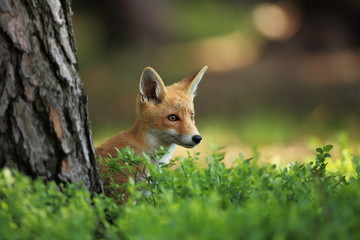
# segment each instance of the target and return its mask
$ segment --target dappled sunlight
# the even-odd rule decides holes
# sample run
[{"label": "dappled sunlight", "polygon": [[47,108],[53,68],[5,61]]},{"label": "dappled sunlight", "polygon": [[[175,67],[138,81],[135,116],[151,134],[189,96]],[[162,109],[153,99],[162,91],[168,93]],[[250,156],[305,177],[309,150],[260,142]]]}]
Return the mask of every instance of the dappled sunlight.
[{"label": "dappled sunlight", "polygon": [[[260,164],[276,164],[277,166],[284,167],[297,162],[308,162],[315,161],[314,157],[316,146],[308,141],[299,141],[288,143],[274,143],[262,144],[256,147],[248,145],[237,141],[233,144],[226,143],[226,147],[221,148],[216,151],[225,153],[225,157],[223,161],[228,168],[236,164],[235,160],[240,157],[246,159],[254,159],[258,158],[256,161]],[[350,147],[343,148],[341,144],[334,140],[332,141],[328,141],[334,144],[334,148],[331,152],[332,157],[328,160],[328,168],[330,171],[337,172],[340,168],[346,176],[351,176],[354,174],[353,163],[352,165],[353,156],[360,153],[360,149],[355,144]],[[214,147],[214,143],[209,143],[209,141],[203,140],[205,141],[194,149],[187,149],[182,147],[178,147],[174,154],[174,158],[179,157],[186,157],[188,153],[192,154],[199,152],[200,161],[201,165],[206,166],[205,160],[208,155],[215,152]],[[227,136],[232,135],[227,133]]]},{"label": "dappled sunlight", "polygon": [[[290,143],[281,143],[277,142],[271,143],[264,143],[257,146],[252,146],[238,140],[238,137],[234,136],[229,132],[224,132],[225,136],[235,140],[231,143],[219,137],[216,143],[205,139],[200,145],[193,149],[187,149],[182,147],[178,147],[174,154],[174,158],[179,156],[183,157],[187,156],[187,152],[191,153],[200,152],[201,160],[202,162],[207,155],[217,151],[224,152],[225,156],[224,163],[229,167],[233,165],[235,160],[241,155],[246,159],[259,157],[258,161],[263,164],[264,163],[275,164],[284,166],[292,162],[303,162],[308,160],[313,157],[315,148],[302,141],[298,141]],[[215,144],[219,149],[214,148]],[[335,156],[339,157],[338,152]],[[215,135],[212,139],[216,138]],[[205,162],[201,163],[205,165]]]},{"label": "dappled sunlight", "polygon": [[197,65],[201,65],[201,63],[208,63],[210,71],[227,71],[242,68],[250,65],[256,61],[259,57],[261,50],[259,44],[252,39],[244,35],[239,32],[234,32],[229,34],[221,36],[207,38],[200,40],[195,43],[193,47],[194,51],[194,59],[198,62]]},{"label": "dappled sunlight", "polygon": [[259,58],[262,52],[262,46],[261,41],[248,35],[244,34],[239,31],[235,31],[228,34],[199,39],[183,43],[171,44],[162,47],[158,50],[157,57],[153,59],[166,68],[172,69],[174,67],[173,62],[169,62],[168,59],[176,59],[176,63],[181,64],[182,67],[191,69],[193,71],[194,66],[199,66],[208,65],[209,69],[208,72],[226,72],[231,70],[245,68],[256,62]]},{"label": "dappled sunlight", "polygon": [[272,40],[286,40],[293,36],[297,31],[300,27],[300,17],[298,9],[292,3],[283,1],[276,4],[270,3],[261,3],[255,6],[252,13],[253,21],[255,26],[260,33],[265,37]]}]

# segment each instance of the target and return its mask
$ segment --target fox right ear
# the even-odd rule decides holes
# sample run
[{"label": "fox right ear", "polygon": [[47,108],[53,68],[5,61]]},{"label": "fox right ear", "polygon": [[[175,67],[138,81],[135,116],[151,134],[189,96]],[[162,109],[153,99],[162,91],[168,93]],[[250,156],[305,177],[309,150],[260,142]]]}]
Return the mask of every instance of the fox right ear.
[{"label": "fox right ear", "polygon": [[163,100],[166,95],[166,91],[165,86],[162,80],[155,70],[154,69],[150,67],[146,67],[143,71],[141,77],[139,87],[140,92],[142,101],[147,101],[152,102],[155,104],[159,103]]},{"label": "fox right ear", "polygon": [[195,97],[196,93],[197,87],[203,76],[207,70],[209,66],[205,66],[199,70],[195,75],[189,76],[180,81],[181,82],[176,83],[178,86],[179,87],[185,91],[191,98],[192,99]]}]

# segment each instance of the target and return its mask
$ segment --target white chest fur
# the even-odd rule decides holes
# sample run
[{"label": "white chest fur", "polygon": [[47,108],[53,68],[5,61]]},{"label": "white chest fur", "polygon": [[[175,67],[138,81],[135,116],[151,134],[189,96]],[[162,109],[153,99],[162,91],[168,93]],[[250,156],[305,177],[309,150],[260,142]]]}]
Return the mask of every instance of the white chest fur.
[{"label": "white chest fur", "polygon": [[153,163],[157,164],[160,162],[164,164],[168,164],[172,157],[176,148],[177,144],[174,143],[170,144],[168,142],[167,135],[155,130],[151,131],[147,134],[147,136],[148,147],[147,154],[151,157],[156,151],[160,149],[160,146],[164,147],[167,152],[165,155],[163,155],[161,159],[154,162]]}]

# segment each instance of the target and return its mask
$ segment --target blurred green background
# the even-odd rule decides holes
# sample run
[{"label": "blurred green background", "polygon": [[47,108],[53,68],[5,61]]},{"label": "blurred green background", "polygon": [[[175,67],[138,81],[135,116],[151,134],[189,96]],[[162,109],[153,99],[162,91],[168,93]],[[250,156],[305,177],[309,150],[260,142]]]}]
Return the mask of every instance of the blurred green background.
[{"label": "blurred green background", "polygon": [[[195,102],[198,128],[205,140],[193,151],[210,152],[216,146],[225,148],[229,161],[241,152],[249,157],[259,152],[263,161],[278,162],[304,160],[317,146],[330,143],[360,152],[360,20],[360,4],[359,0],[329,1],[292,0],[287,1],[183,0],[172,1],[160,0],[110,0],[101,2],[94,0],[78,0],[73,2],[75,36],[78,50],[81,76],[89,96],[89,110],[96,145],[120,131],[129,128],[135,120],[135,102],[141,70],[148,65],[155,68],[166,84],[175,82],[208,64],[209,69],[200,85]],[[183,154],[187,150],[180,147],[177,154]]]}]

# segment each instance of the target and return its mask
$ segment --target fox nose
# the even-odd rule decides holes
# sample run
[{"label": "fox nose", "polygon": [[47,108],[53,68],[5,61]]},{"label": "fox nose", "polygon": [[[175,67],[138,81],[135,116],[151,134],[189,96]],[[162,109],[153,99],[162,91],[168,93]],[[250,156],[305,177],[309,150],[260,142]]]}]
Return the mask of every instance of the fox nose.
[{"label": "fox nose", "polygon": [[192,137],[192,141],[197,144],[199,144],[201,142],[202,138],[200,135],[195,135]]}]

